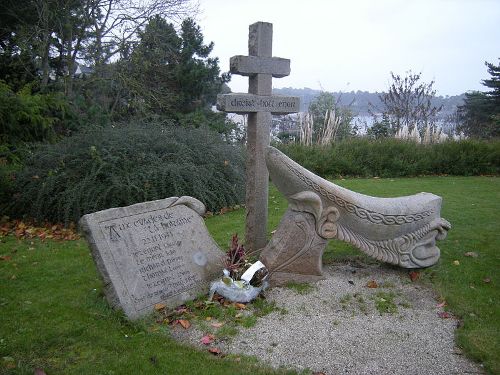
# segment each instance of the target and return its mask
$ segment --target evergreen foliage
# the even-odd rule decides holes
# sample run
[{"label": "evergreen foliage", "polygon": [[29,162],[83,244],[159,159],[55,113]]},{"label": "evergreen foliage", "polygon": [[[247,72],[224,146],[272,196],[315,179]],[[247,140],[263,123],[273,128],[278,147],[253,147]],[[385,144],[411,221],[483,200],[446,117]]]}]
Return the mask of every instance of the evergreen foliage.
[{"label": "evergreen foliage", "polygon": [[451,141],[435,144],[423,145],[412,142],[389,138],[374,140],[363,138],[355,138],[332,144],[326,147],[316,146],[307,147],[296,144],[280,146],[281,150],[294,160],[306,168],[319,175],[325,177],[351,176],[358,177],[396,177],[426,175],[465,175],[500,174],[500,141],[479,141],[475,140]]},{"label": "evergreen foliage", "polygon": [[39,146],[27,161],[24,169],[15,174],[14,200],[3,203],[6,212],[13,217],[25,215],[41,221],[66,222],[76,221],[84,214],[113,207],[119,207],[145,201],[175,196],[189,195],[201,200],[211,211],[241,203],[244,196],[244,163],[242,150],[223,141],[219,135],[204,127],[193,129],[152,124],[148,126],[130,125],[122,127],[98,129],[68,137],[56,144]]},{"label": "evergreen foliage", "polygon": [[68,131],[67,127],[72,122],[68,121],[71,116],[71,110],[67,101],[61,93],[33,94],[30,85],[24,86],[20,91],[16,93],[4,82],[0,80],[0,145],[14,145],[23,142],[49,141],[54,140],[57,134],[61,134]]},{"label": "evergreen foliage", "polygon": [[468,136],[476,138],[491,138],[500,137],[500,64],[496,66],[487,62],[485,64],[490,75],[490,79],[483,80],[483,85],[492,90],[487,92],[474,91],[465,94],[464,104],[458,108],[458,112],[459,130],[464,132]]}]

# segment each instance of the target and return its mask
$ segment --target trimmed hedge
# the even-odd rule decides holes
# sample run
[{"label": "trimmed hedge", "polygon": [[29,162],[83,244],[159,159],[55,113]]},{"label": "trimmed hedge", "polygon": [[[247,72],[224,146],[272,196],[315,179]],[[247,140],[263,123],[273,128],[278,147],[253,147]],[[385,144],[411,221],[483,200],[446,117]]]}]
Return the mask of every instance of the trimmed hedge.
[{"label": "trimmed hedge", "polygon": [[244,199],[244,155],[241,148],[223,142],[220,136],[206,128],[185,128],[152,124],[147,126],[136,125],[99,129],[69,137],[56,144],[39,146],[27,160],[23,169],[15,174],[13,199],[3,206],[10,217],[28,216],[40,221],[74,223],[84,214],[113,207],[124,206],[140,202],[175,196],[190,195],[200,200],[212,211],[241,203]]},{"label": "trimmed hedge", "polygon": [[395,177],[429,175],[498,175],[500,171],[500,140],[490,141],[465,140],[461,141],[450,141],[442,143],[429,145],[422,145],[411,142],[388,138],[377,140],[371,140],[364,138],[354,138],[327,146],[304,146],[296,144],[283,145],[277,146],[286,154],[304,167],[321,176],[384,177]]}]

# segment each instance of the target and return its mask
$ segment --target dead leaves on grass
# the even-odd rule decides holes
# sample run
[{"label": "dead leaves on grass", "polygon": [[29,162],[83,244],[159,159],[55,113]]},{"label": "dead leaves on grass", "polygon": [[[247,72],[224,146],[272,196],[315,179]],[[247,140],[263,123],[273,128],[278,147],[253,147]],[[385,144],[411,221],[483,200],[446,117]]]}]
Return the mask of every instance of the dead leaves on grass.
[{"label": "dead leaves on grass", "polygon": [[213,348],[209,348],[208,351],[214,355],[220,355],[222,353],[220,349],[216,347],[211,347]]},{"label": "dead leaves on grass", "polygon": [[190,320],[182,319],[178,319],[174,321],[173,325],[178,324],[179,324],[185,329],[189,329],[191,325],[192,324],[188,321]]},{"label": "dead leaves on grass", "polygon": [[41,240],[49,239],[60,240],[77,240],[81,237],[77,232],[76,227],[73,223],[67,228],[60,224],[52,224],[46,223],[41,226],[37,226],[33,223],[19,220],[10,220],[3,219],[0,224],[0,238],[8,235],[12,235],[19,239],[31,239],[38,238]]},{"label": "dead leaves on grass", "polygon": [[420,272],[418,271],[410,271],[409,273],[409,277],[412,282],[414,282],[420,278]]},{"label": "dead leaves on grass", "polygon": [[439,317],[443,319],[450,319],[454,317],[448,312],[444,311],[443,311],[437,313],[438,317]]},{"label": "dead leaves on grass", "polygon": [[376,281],[374,280],[370,280],[367,284],[366,286],[369,288],[378,288],[378,285]]},{"label": "dead leaves on grass", "polygon": [[207,334],[201,338],[200,342],[205,345],[210,345],[215,340],[215,336],[211,334]]}]

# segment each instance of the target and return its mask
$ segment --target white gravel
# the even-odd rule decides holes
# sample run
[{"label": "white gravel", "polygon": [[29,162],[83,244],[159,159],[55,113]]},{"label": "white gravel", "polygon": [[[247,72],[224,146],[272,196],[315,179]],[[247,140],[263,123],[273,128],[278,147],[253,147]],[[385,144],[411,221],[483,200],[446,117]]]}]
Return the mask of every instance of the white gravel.
[{"label": "white gravel", "polygon": [[[277,368],[281,367],[329,374],[483,374],[482,367],[467,359],[455,345],[454,334],[458,321],[452,318],[443,320],[437,313],[443,311],[434,293],[419,282],[411,283],[407,272],[380,265],[361,266],[337,265],[323,269],[326,279],[314,284],[314,289],[302,295],[290,288],[274,288],[266,292],[266,298],[288,312],[284,314],[277,311],[259,319],[253,328],[240,328],[240,333],[227,341],[218,340],[213,344],[225,353],[239,353],[256,357],[262,362]],[[195,326],[187,330],[173,329],[174,337],[200,347],[200,338],[204,333]],[[385,297],[379,293],[393,293],[397,311],[393,313],[380,313],[375,306],[375,300]],[[372,280],[376,281],[378,288],[368,288],[367,283]]]}]

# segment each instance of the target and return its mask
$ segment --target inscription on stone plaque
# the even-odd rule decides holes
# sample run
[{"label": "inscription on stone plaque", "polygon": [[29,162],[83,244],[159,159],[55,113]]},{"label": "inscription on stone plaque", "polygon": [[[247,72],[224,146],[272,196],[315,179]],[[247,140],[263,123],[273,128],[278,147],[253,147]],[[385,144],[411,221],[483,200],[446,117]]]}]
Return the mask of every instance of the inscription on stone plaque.
[{"label": "inscription on stone plaque", "polygon": [[202,203],[191,197],[173,197],[166,199],[106,210],[83,216],[80,224],[92,249],[92,255],[104,280],[106,296],[112,305],[122,308],[127,316],[133,319],[151,312],[157,303],[165,303],[172,308],[207,291],[209,282],[218,276],[221,266],[222,253],[209,234],[201,217],[205,209]]},{"label": "inscription on stone plaque", "polygon": [[300,103],[300,98],[298,97],[276,96],[265,96],[246,94],[228,94],[224,95],[219,95],[217,103],[217,109],[223,111],[237,113],[266,112],[270,112],[273,114],[279,114],[294,113],[299,111]]}]

